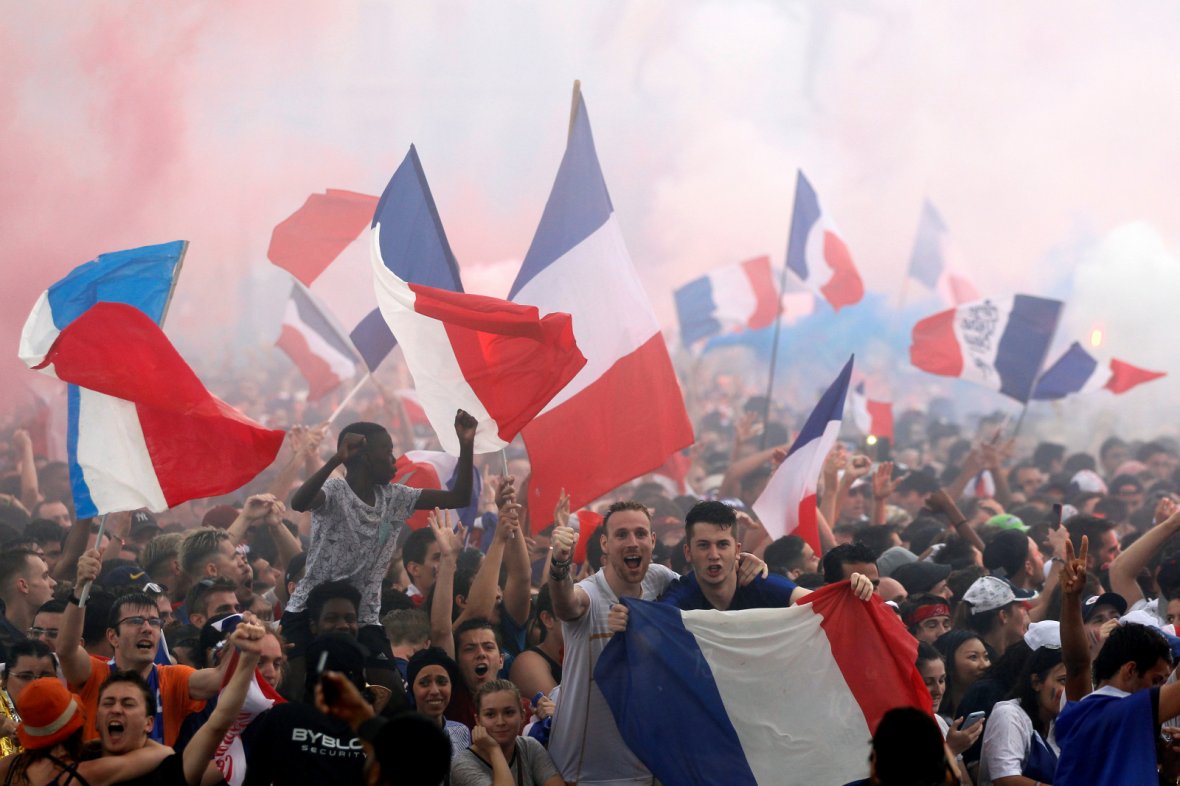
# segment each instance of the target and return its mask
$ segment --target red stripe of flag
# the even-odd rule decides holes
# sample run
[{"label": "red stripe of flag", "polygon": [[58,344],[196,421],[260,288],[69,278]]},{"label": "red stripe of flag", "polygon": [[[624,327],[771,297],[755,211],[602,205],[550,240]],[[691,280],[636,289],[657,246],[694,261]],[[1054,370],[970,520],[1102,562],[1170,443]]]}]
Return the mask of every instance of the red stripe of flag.
[{"label": "red stripe of flag", "polygon": [[272,263],[287,270],[306,286],[310,287],[312,283],[371,222],[378,202],[378,197],[330,188],[325,194],[312,194],[298,210],[274,228],[267,256]]}]

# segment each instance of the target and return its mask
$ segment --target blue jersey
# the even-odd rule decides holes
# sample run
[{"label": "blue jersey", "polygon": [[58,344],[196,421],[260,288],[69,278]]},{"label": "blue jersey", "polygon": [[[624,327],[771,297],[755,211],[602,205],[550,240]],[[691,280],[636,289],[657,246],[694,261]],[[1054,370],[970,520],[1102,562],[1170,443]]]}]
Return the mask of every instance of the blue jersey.
[{"label": "blue jersey", "polygon": [[1158,783],[1156,748],[1159,687],[1128,694],[1106,686],[1076,702],[1067,703],[1056,720],[1056,736],[1060,751],[1053,786],[1089,786],[1093,784],[1108,786],[1135,786]]}]

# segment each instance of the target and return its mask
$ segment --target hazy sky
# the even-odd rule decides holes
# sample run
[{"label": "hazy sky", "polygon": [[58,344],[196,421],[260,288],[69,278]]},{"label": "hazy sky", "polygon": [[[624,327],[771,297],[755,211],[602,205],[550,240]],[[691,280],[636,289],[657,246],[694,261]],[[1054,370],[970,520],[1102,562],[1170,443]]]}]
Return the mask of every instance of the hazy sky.
[{"label": "hazy sky", "polygon": [[[1180,389],[1180,364],[1173,365],[1180,275],[1176,244],[1180,161],[1180,5],[1162,2],[758,2],[754,0],[606,2],[208,2],[30,3],[3,0],[0,33],[0,228],[0,330],[13,358],[20,326],[39,290],[99,252],[183,238],[192,242],[167,330],[186,352],[237,353],[241,344],[226,340],[247,308],[256,344],[273,334],[284,276],[265,261],[270,231],[312,192],[334,187],[378,194],[412,142],[418,149],[469,290],[503,296],[531,238],[563,149],[572,81],[581,79],[604,172],[633,258],[664,324],[674,322],[670,289],[715,266],[767,252],[782,263],[796,169],[802,166],[842,230],[869,289],[897,296],[923,197],[940,208],[981,292],[1069,295],[1063,338],[1083,338],[1095,322],[1107,326],[1108,353],[1177,375],[1134,396],[1135,406],[1170,401]],[[22,373],[11,359],[0,364],[5,377]]]}]

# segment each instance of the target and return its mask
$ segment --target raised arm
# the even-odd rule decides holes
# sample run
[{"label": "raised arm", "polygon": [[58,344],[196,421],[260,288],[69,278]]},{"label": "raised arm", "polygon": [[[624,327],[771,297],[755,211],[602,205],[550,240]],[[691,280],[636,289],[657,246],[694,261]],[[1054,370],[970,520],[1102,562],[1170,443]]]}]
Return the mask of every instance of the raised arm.
[{"label": "raised arm", "polygon": [[503,515],[498,522],[493,541],[479,567],[473,579],[464,603],[463,610],[454,622],[454,628],[469,619],[478,618],[489,619],[497,601],[500,570],[509,541],[515,538],[523,539],[516,511],[510,506],[502,509],[502,513],[512,515]]},{"label": "raised arm", "polygon": [[365,446],[366,440],[363,435],[351,433],[344,436],[337,452],[318,470],[307,479],[294,494],[291,501],[293,510],[304,512],[320,507],[325,500],[322,490],[323,485],[335,470],[354,456]]},{"label": "raised arm", "polygon": [[886,521],[886,515],[887,501],[896,488],[897,482],[893,480],[892,475],[894,466],[892,461],[884,461],[879,464],[873,475],[872,484],[874,502],[870,520],[872,525],[883,525]]},{"label": "raised arm", "polygon": [[240,512],[227,529],[227,533],[234,545],[238,545],[244,540],[250,529],[264,521],[271,510],[272,504],[279,502],[273,494],[257,494],[248,497]]},{"label": "raised arm", "polygon": [[261,651],[261,643],[266,634],[263,625],[242,621],[227,640],[238,650],[233,674],[220,693],[216,708],[184,749],[183,766],[186,782],[192,786],[199,786],[208,765],[241,709],[254,676]]},{"label": "raised arm", "polygon": [[457,509],[470,505],[473,483],[473,445],[478,423],[474,417],[462,410],[457,410],[455,421],[455,429],[460,445],[460,453],[456,472],[457,476],[455,487],[449,490],[423,490],[420,494],[415,506],[416,510],[428,510],[434,508]]},{"label": "raised arm", "polygon": [[450,658],[455,658],[454,637],[452,627],[452,619],[453,593],[458,553],[462,550],[462,534],[452,533],[447,514],[437,508],[428,518],[428,525],[434,530],[436,542],[440,551],[440,563],[433,591],[430,610],[431,640],[432,645],[442,648]]},{"label": "raised arm", "polygon": [[500,522],[510,517],[515,520],[520,531],[506,544],[504,556],[504,565],[506,569],[506,577],[502,600],[503,609],[517,625],[523,627],[528,620],[531,602],[531,564],[521,519],[521,506],[517,503],[513,476],[505,476],[497,492]]},{"label": "raised arm", "polygon": [[17,450],[20,476],[20,501],[30,513],[36,505],[42,499],[39,489],[39,480],[36,467],[32,439],[25,429],[17,429],[13,434],[13,443]]},{"label": "raised arm", "polygon": [[1061,572],[1060,583],[1062,594],[1060,629],[1063,661],[1066,667],[1066,680],[1065,693],[1068,701],[1078,701],[1090,693],[1092,688],[1090,649],[1082,618],[1081,595],[1085,588],[1088,551],[1088,538],[1083,536],[1076,560],[1071,542],[1066,542],[1066,563]]},{"label": "raised arm", "polygon": [[985,546],[979,535],[959,509],[947,492],[941,489],[927,496],[926,504],[933,512],[945,514],[951,527],[958,535],[966,540],[982,554]]},{"label": "raised arm", "polygon": [[76,519],[72,524],[66,536],[63,546],[62,554],[58,561],[53,575],[56,580],[63,581],[71,578],[70,571],[76,569],[76,565],[80,557],[87,548],[93,523],[93,518]]},{"label": "raised arm", "polygon": [[[1137,581],[1138,575],[1148,564],[1153,556],[1160,551],[1168,540],[1180,530],[1180,507],[1168,497],[1160,500],[1156,508],[1154,520],[1158,523],[1133,543],[1114,560],[1109,569],[1109,577],[1112,590],[1123,597],[1129,605],[1143,599],[1143,593]],[[1162,716],[1168,718],[1173,716]]]},{"label": "raised arm", "polygon": [[590,602],[588,595],[582,590],[574,586],[570,576],[573,550],[578,538],[578,533],[570,527],[562,525],[555,527],[551,537],[551,552],[548,581],[555,615],[558,619],[565,621],[573,621],[581,618],[589,608]]},{"label": "raised arm", "polygon": [[93,582],[99,574],[101,567],[100,555],[97,550],[91,549],[78,558],[74,591],[63,614],[58,640],[57,654],[68,688],[78,688],[88,680],[91,674],[91,665],[90,656],[81,645],[84,623],[85,610],[76,603],[77,594],[87,582]]}]

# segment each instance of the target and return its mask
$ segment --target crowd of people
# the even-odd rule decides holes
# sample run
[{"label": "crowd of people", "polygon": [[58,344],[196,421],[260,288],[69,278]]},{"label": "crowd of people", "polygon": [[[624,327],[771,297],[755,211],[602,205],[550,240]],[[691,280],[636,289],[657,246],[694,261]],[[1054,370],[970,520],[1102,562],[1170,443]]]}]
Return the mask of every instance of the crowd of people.
[{"label": "crowd of people", "polygon": [[[0,457],[0,687],[0,776],[5,784],[216,783],[277,784],[634,785],[654,783],[641,751],[630,750],[592,676],[610,637],[626,634],[628,597],[668,603],[685,610],[790,607],[823,585],[847,581],[863,603],[887,603],[911,635],[915,667],[929,691],[929,704],[887,712],[873,737],[868,784],[1139,784],[1180,782],[1180,684],[1173,675],[1180,640],[1180,446],[1167,437],[1138,443],[1110,437],[1096,450],[1012,439],[1000,421],[983,417],[967,426],[909,412],[895,444],[842,441],[828,456],[819,479],[819,543],[768,535],[751,508],[790,444],[795,419],[756,400],[737,406],[706,401],[695,415],[697,442],[683,454],[680,473],[640,477],[588,506],[604,517],[576,562],[580,534],[566,498],[553,511],[526,507],[527,455],[473,457],[474,419],[460,410],[453,425],[461,446],[455,485],[448,489],[418,489],[395,483],[397,456],[425,439],[399,409],[362,395],[339,428],[293,426],[277,464],[235,496],[187,503],[165,513],[112,513],[101,521],[75,518],[66,465],[48,460],[27,431],[9,427]],[[476,494],[479,505],[467,522],[453,514]],[[270,421],[315,413],[290,409]],[[425,526],[406,524],[424,511]]]}]

